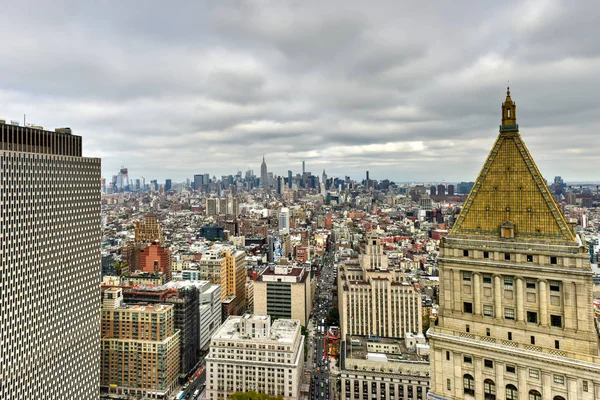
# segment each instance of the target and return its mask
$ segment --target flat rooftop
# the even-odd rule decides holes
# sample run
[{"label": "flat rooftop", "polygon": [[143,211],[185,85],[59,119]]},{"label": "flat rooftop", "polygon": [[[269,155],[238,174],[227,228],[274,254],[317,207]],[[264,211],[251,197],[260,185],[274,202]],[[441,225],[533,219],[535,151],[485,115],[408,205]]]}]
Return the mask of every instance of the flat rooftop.
[{"label": "flat rooftop", "polygon": [[414,352],[409,352],[406,346],[405,340],[401,339],[381,338],[375,338],[371,340],[363,336],[355,336],[347,335],[346,340],[346,359],[361,359],[365,360],[386,362],[401,361],[420,361],[424,360]]},{"label": "flat rooftop", "polygon": [[241,324],[245,322],[258,321],[264,323],[268,318],[268,316],[262,315],[253,315],[247,314],[243,316],[230,316],[213,335],[213,338],[219,339],[242,340],[248,340],[249,342],[265,340],[274,341],[280,343],[293,343],[297,335],[301,335],[299,330],[300,322],[296,320],[284,319],[279,319],[272,323],[269,336],[265,338],[255,338],[243,336],[240,331]]}]

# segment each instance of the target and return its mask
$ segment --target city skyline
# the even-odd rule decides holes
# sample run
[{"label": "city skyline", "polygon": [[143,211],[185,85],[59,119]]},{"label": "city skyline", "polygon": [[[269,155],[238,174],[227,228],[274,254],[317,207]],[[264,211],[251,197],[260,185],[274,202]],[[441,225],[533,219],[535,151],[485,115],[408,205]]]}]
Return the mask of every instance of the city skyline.
[{"label": "city skyline", "polygon": [[[103,176],[108,177],[123,164],[160,180],[168,178],[178,181],[231,159],[241,168],[252,164],[257,171],[262,153],[268,154],[269,169],[281,173],[305,160],[315,175],[326,169],[329,175],[359,177],[368,168],[374,178],[384,177],[396,181],[432,180],[460,181],[475,176],[496,135],[498,95],[504,91],[508,81],[520,104],[522,128],[527,128],[526,138],[544,176],[562,175],[565,180],[595,180],[590,164],[597,164],[598,145],[592,137],[600,122],[594,100],[600,84],[596,76],[599,51],[593,40],[595,3],[583,1],[563,6],[551,1],[497,3],[484,6],[476,2],[442,5],[434,12],[420,5],[390,2],[341,4],[243,2],[232,5],[197,3],[173,7],[123,5],[119,8],[93,4],[45,4],[32,1],[29,7],[5,6],[4,51],[12,55],[0,62],[0,72],[12,78],[0,86],[1,119],[33,122],[51,129],[68,124],[76,134],[85,135],[84,153],[103,158]],[[19,22],[26,19],[40,28],[13,36]]]}]

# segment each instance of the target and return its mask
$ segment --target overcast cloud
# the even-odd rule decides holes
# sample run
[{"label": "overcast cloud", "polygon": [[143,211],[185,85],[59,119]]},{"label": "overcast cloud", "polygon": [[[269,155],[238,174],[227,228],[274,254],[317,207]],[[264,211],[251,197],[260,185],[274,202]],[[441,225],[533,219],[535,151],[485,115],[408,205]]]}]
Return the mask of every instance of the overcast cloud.
[{"label": "overcast cloud", "polygon": [[258,174],[264,152],[270,172],[283,174],[300,172],[302,159],[313,173],[362,179],[367,168],[372,178],[405,181],[474,180],[497,135],[501,105],[509,79],[521,133],[545,178],[561,175],[570,181],[598,181],[600,110],[600,4],[597,0],[557,1],[462,1],[458,2],[370,1],[96,1],[36,1],[3,2],[0,29],[0,119],[29,121],[49,129],[68,125],[83,138],[85,155],[103,158],[103,175],[109,179],[124,164],[132,177],[181,181],[197,173],[227,175],[251,168]]}]

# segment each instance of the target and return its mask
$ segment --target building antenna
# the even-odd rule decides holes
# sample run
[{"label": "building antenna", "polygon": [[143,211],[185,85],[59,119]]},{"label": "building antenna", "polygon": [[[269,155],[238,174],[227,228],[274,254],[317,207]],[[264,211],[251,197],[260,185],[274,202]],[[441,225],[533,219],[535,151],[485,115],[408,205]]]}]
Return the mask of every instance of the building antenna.
[{"label": "building antenna", "polygon": [[22,126],[26,127],[26,114],[24,114],[24,125]]}]

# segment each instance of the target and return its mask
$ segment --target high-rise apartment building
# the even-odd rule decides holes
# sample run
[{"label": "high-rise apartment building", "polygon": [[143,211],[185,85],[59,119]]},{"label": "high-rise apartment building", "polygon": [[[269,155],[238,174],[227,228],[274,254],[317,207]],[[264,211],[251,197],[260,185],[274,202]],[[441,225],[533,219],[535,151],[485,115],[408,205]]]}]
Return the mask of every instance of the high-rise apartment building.
[{"label": "high-rise apartment building", "polygon": [[444,184],[438,184],[437,189],[437,194],[440,196],[445,196],[446,194],[446,188]]},{"label": "high-rise apartment building", "polygon": [[200,174],[196,174],[193,178],[194,178],[193,181],[194,190],[199,191],[204,185],[204,175]]},{"label": "high-rise apartment building", "polygon": [[246,267],[246,252],[232,248],[215,248],[204,252],[203,256],[199,263],[197,279],[207,280],[213,283],[221,285],[221,290],[223,306],[223,315],[233,315],[241,313],[246,306],[245,291]]},{"label": "high-rise apartment building", "polygon": [[206,201],[206,215],[209,216],[217,216],[218,214],[218,207],[219,203],[217,198],[207,198]]},{"label": "high-rise apartment building", "polygon": [[134,244],[150,244],[158,241],[160,245],[164,245],[164,242],[162,232],[156,214],[152,213],[149,213],[144,216],[143,220],[139,220],[135,222],[134,235]]},{"label": "high-rise apartment building", "polygon": [[166,400],[175,386],[180,366],[179,354],[180,348],[180,331],[174,328],[174,306],[165,304],[145,305],[128,305],[123,302],[122,288],[112,287],[104,291],[101,319],[101,390],[110,394],[138,396],[148,398]]},{"label": "high-rise apartment building", "polygon": [[97,290],[101,271],[100,159],[82,157],[82,138],[71,134],[70,128],[60,128],[53,132],[35,128],[10,125],[0,121],[0,299],[0,399],[66,398],[97,399],[100,380],[100,346]]},{"label": "high-rise apartment building", "polygon": [[280,209],[279,216],[279,231],[282,235],[283,234],[289,233],[290,227],[290,213],[289,208],[284,207]]},{"label": "high-rise apartment building", "polygon": [[304,359],[304,337],[301,333],[300,322],[296,320],[278,319],[271,326],[271,317],[247,314],[242,316],[230,316],[211,338],[210,352],[207,358],[207,396],[208,400],[227,399],[232,393],[254,391],[280,397],[286,400],[300,399],[301,377]]},{"label": "high-rise apartment building", "polygon": [[600,358],[598,354],[598,333],[593,312],[592,277],[588,251],[583,241],[564,218],[522,139],[516,121],[516,107],[508,91],[502,107],[502,122],[498,137],[450,233],[442,243],[439,259],[440,281],[440,305],[439,318],[429,332],[431,347],[431,399],[520,399],[543,400],[600,400]]},{"label": "high-rise apartment building", "polygon": [[416,292],[412,284],[403,280],[403,272],[399,269],[389,268],[387,256],[384,252],[380,238],[374,233],[367,234],[365,251],[360,258],[360,264],[347,263],[339,267],[338,291],[341,329],[343,339],[348,335],[373,335],[383,337],[404,338],[407,333],[422,334],[422,306],[420,294]]}]

